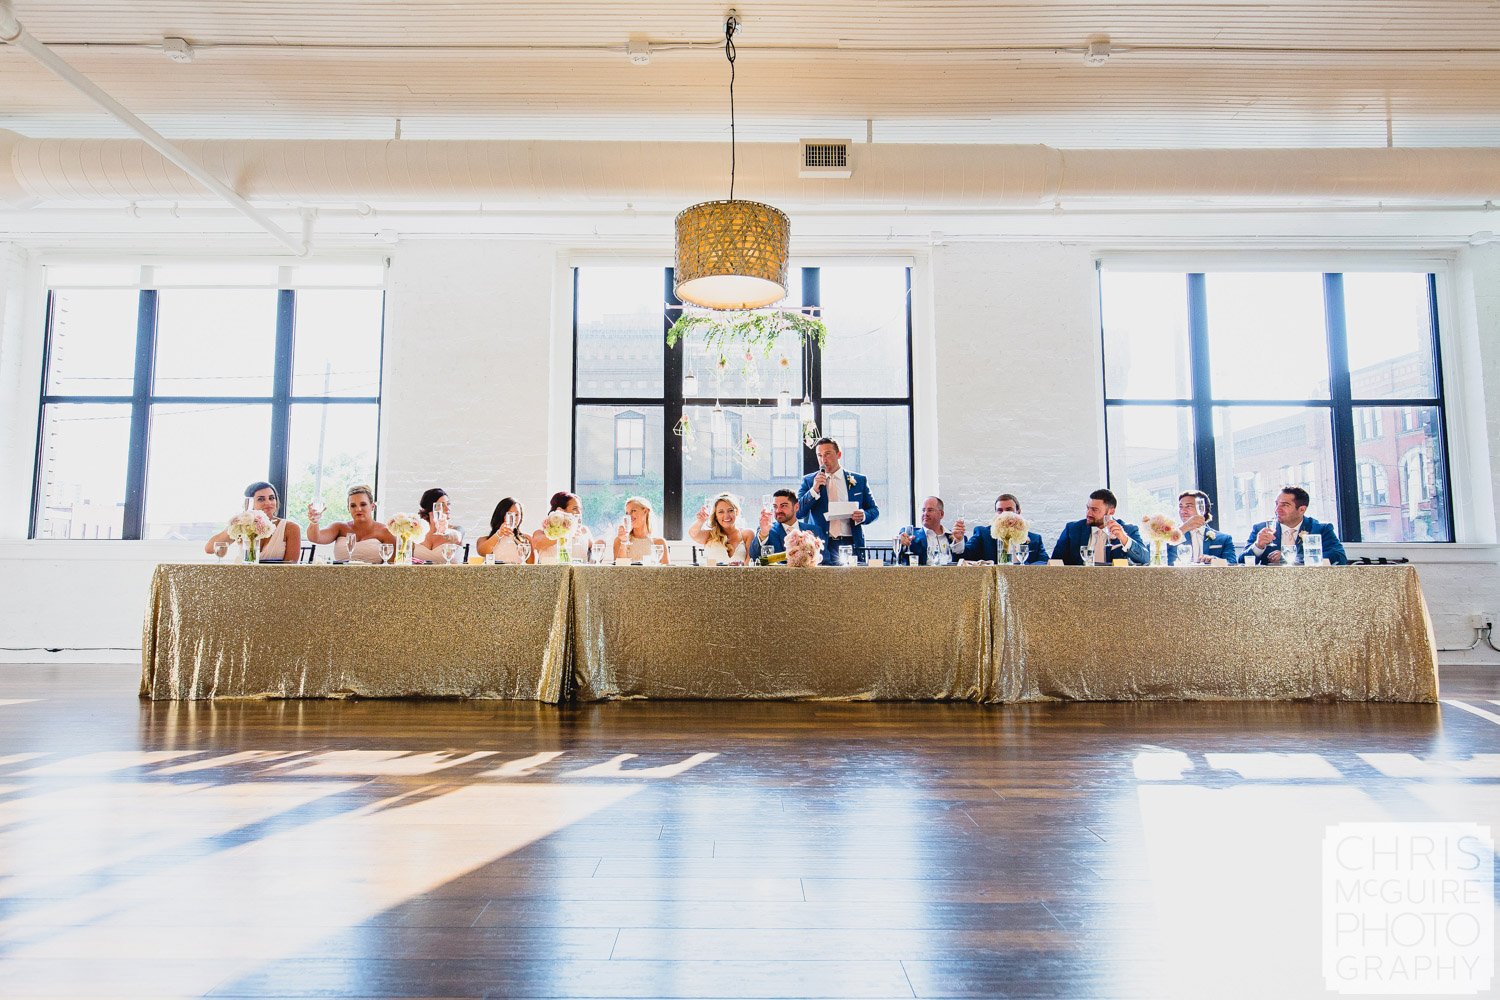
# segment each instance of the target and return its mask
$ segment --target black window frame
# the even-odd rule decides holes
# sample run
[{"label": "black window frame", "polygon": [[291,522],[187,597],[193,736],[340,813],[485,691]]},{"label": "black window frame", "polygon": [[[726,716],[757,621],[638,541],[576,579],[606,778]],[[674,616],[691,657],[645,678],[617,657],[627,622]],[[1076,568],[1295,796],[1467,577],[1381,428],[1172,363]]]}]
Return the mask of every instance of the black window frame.
[{"label": "black window frame", "polygon": [[[578,421],[580,408],[605,406],[660,407],[662,412],[663,456],[664,535],[671,538],[683,537],[683,466],[682,439],[673,432],[686,407],[711,407],[717,401],[726,406],[776,408],[778,397],[740,398],[705,396],[685,397],[682,387],[685,343],[665,347],[665,336],[681,314],[683,304],[674,294],[674,267],[663,266],[663,392],[658,396],[583,396],[579,382],[579,265],[572,266],[572,402],[570,426],[569,490],[578,491]],[[902,263],[905,287],[906,375],[904,396],[840,397],[824,396],[822,389],[823,352],[814,343],[803,346],[802,399],[811,401],[816,425],[823,427],[824,409],[830,407],[906,407],[909,487],[911,499],[904,523],[915,523],[915,420],[913,358],[912,266]],[[802,311],[810,315],[822,315],[821,266],[802,266]],[[802,474],[817,470],[815,451],[802,445]]]},{"label": "black window frame", "polygon": [[[624,482],[639,480],[645,473],[645,414],[630,409],[615,414],[613,450],[614,454],[614,482]],[[639,425],[641,443],[639,447],[621,447],[619,443],[619,432],[623,421],[629,421]],[[638,467],[638,471],[631,473],[621,471],[621,455],[630,455],[634,464]]]},{"label": "black window frame", "polygon": [[[358,290],[380,291],[381,299],[377,392],[372,396],[293,395],[297,288],[276,288],[277,304],[272,389],[267,395],[204,395],[156,394],[154,385],[160,292],[176,288],[138,287],[136,337],[132,391],[127,395],[92,395],[49,392],[53,350],[55,301],[59,293],[74,290],[70,285],[47,289],[42,365],[28,538],[36,540],[44,498],[45,423],[48,406],[75,404],[105,404],[131,408],[123,523],[118,541],[138,541],[144,538],[150,446],[150,425],[153,406],[178,404],[228,406],[270,406],[268,466],[265,477],[283,498],[288,496],[291,413],[296,405],[376,405],[376,442],[382,418],[384,333],[386,289],[369,287]],[[377,446],[374,473],[378,484],[380,454]],[[247,470],[247,483],[255,474]]]},{"label": "black window frame", "polygon": [[1343,280],[1344,272],[1323,272],[1324,323],[1329,372],[1329,398],[1253,400],[1214,397],[1212,391],[1207,292],[1208,271],[1185,272],[1188,309],[1188,358],[1191,376],[1190,396],[1165,399],[1111,397],[1108,392],[1103,285],[1104,261],[1096,260],[1096,287],[1099,298],[1101,383],[1104,395],[1106,479],[1113,486],[1115,471],[1110,460],[1109,431],[1111,410],[1134,407],[1189,408],[1193,416],[1195,485],[1210,496],[1216,509],[1220,509],[1213,414],[1217,407],[1255,407],[1324,409],[1328,412],[1333,446],[1335,498],[1320,498],[1332,512],[1341,539],[1347,543],[1363,542],[1357,446],[1360,431],[1355,411],[1368,407],[1395,408],[1420,407],[1436,411],[1438,444],[1433,481],[1441,484],[1448,541],[1400,542],[1388,544],[1451,544],[1457,542],[1451,474],[1450,446],[1441,347],[1441,329],[1436,272],[1425,273],[1435,396],[1430,397],[1356,398],[1352,394]]}]

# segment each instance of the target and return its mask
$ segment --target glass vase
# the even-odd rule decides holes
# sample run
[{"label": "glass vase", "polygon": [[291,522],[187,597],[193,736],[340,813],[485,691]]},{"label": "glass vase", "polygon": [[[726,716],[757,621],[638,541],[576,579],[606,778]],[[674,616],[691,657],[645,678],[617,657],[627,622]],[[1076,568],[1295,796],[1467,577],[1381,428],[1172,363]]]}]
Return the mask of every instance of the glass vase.
[{"label": "glass vase", "polygon": [[258,564],[260,560],[260,541],[258,537],[242,540],[243,556],[243,561],[247,564]]},{"label": "glass vase", "polygon": [[571,541],[570,537],[557,540],[557,560],[559,564],[568,564],[572,562]]},{"label": "glass vase", "polygon": [[1003,565],[1007,565],[1013,563],[1013,554],[1011,546],[1008,542],[1002,542],[999,551],[999,558],[998,562]]},{"label": "glass vase", "polygon": [[398,539],[394,561],[395,565],[411,565],[413,556],[413,543],[411,539],[403,537]]},{"label": "glass vase", "polygon": [[1151,552],[1150,565],[1155,566],[1168,566],[1167,541],[1153,541]]}]

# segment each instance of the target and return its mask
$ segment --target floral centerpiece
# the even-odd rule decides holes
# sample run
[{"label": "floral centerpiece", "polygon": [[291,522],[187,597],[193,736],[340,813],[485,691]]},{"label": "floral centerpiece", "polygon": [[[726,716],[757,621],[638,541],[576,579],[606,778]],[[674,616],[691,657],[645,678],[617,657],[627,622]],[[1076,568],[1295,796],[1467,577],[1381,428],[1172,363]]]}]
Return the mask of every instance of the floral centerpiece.
[{"label": "floral centerpiece", "polygon": [[562,510],[554,510],[545,517],[542,523],[542,527],[545,537],[557,543],[558,563],[571,563],[571,554],[570,541],[577,528],[578,521],[576,516]]},{"label": "floral centerpiece", "polygon": [[1169,516],[1159,513],[1146,516],[1142,521],[1142,533],[1146,541],[1152,545],[1151,565],[1167,565],[1166,547],[1179,544],[1185,539],[1180,525]]},{"label": "floral centerpiece", "polygon": [[991,523],[991,533],[997,544],[1000,563],[1011,563],[1016,546],[1028,542],[1029,526],[1018,512],[1006,511],[998,514]]},{"label": "floral centerpiece", "polygon": [[424,519],[415,514],[401,513],[390,518],[387,523],[387,528],[396,539],[397,544],[395,560],[395,564],[410,564],[412,560],[412,553],[415,542],[426,534],[429,526]]},{"label": "floral centerpiece", "polygon": [[820,564],[823,542],[817,535],[810,531],[799,529],[792,529],[785,533],[786,563],[791,566],[816,566]]},{"label": "floral centerpiece", "polygon": [[230,519],[227,530],[229,537],[242,545],[244,553],[244,561],[248,563],[259,563],[260,540],[271,536],[274,530],[271,519],[262,511],[254,510],[240,513]]}]

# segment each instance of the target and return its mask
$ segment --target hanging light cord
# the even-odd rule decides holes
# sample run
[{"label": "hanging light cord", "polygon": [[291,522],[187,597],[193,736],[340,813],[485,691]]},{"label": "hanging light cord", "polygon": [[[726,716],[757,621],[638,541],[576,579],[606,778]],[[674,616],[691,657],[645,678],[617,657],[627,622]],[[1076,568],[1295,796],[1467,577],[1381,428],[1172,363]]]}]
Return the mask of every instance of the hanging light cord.
[{"label": "hanging light cord", "polygon": [[730,77],[729,98],[731,117],[731,182],[728,200],[734,201],[734,191],[736,164],[736,139],[734,93],[736,51],[733,39],[734,34],[738,27],[738,20],[732,15],[726,18],[725,31],[725,53],[731,69]]}]

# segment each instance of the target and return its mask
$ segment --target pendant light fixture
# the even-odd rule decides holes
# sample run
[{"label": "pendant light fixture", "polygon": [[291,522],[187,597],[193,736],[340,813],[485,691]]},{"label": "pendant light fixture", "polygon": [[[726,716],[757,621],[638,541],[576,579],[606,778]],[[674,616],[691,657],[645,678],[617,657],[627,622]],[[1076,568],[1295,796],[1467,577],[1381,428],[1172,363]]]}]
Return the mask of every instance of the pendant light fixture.
[{"label": "pendant light fixture", "polygon": [[725,52],[730,68],[731,174],[728,200],[701,202],[682,211],[675,219],[675,295],[683,302],[721,311],[761,308],[775,303],[786,297],[789,250],[789,222],[786,215],[770,205],[734,198],[736,151],[734,98],[735,56],[734,36],[740,24],[732,13],[725,21]]}]

